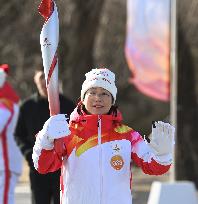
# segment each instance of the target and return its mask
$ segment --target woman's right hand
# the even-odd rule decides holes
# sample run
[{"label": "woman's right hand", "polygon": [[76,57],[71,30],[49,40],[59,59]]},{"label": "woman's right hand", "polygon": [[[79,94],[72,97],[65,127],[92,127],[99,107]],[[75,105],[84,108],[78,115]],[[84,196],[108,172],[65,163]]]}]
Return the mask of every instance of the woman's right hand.
[{"label": "woman's right hand", "polygon": [[70,132],[67,120],[68,119],[65,114],[60,114],[52,116],[45,122],[45,123],[42,130],[43,134],[45,134],[50,141],[55,140],[53,139],[58,139],[69,135],[70,133]]},{"label": "woman's right hand", "polygon": [[[36,143],[42,147],[43,149],[50,150],[54,148],[54,140],[59,140],[69,135],[70,133],[69,127],[67,121],[66,115],[62,114],[58,114],[58,115],[51,116],[45,123],[42,130],[36,135]],[[60,146],[59,144],[58,146]]]}]

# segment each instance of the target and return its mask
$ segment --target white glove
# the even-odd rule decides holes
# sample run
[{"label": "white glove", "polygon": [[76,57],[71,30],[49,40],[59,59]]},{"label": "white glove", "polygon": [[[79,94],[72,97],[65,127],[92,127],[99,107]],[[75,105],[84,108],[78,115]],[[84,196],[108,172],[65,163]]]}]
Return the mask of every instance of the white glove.
[{"label": "white glove", "polygon": [[51,116],[45,123],[42,130],[49,140],[52,140],[64,137],[69,135],[70,133],[69,127],[67,121],[68,118],[67,118],[65,114],[60,114],[52,116]]},{"label": "white glove", "polygon": [[161,121],[157,121],[159,122],[154,122],[153,126],[152,127],[152,136],[151,141],[149,145],[154,149],[156,155],[158,156],[167,155],[172,153],[174,144],[175,144],[174,140],[174,136],[175,128],[168,123],[165,123]]},{"label": "white glove", "polygon": [[38,133],[36,141],[45,149],[52,149],[54,146],[53,141],[54,143],[54,139],[58,139],[69,135],[70,133],[69,127],[67,121],[66,115],[64,114],[60,114],[52,116],[45,122],[45,123],[42,130]]}]

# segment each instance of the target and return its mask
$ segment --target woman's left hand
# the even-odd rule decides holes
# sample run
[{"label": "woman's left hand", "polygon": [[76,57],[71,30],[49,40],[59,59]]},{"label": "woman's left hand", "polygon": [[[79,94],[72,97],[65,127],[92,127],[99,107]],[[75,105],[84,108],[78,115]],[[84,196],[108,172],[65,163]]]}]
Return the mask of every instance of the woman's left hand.
[{"label": "woman's left hand", "polygon": [[158,156],[164,155],[172,153],[174,144],[175,144],[174,137],[175,128],[171,125],[169,123],[165,123],[161,121],[157,121],[159,122],[154,122],[153,126],[152,127],[152,137],[149,145],[153,148]]}]

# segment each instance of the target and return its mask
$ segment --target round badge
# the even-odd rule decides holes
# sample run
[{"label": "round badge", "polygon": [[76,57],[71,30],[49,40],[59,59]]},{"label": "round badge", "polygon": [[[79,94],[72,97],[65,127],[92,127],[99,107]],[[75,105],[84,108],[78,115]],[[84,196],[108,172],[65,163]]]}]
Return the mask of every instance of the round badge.
[{"label": "round badge", "polygon": [[112,167],[116,170],[119,170],[123,167],[124,163],[123,159],[120,155],[116,155],[112,157],[110,162]]}]

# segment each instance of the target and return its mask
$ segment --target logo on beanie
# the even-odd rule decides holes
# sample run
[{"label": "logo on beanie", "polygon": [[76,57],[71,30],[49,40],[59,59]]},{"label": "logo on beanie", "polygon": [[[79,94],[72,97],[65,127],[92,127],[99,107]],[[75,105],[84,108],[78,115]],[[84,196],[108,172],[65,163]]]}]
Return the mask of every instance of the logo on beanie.
[{"label": "logo on beanie", "polygon": [[110,85],[111,83],[108,79],[104,78],[91,78],[93,79],[89,79],[91,80],[84,83],[90,83],[91,81],[98,80],[103,80],[109,83]]},{"label": "logo on beanie", "polygon": [[97,75],[103,75],[104,77],[108,76],[107,77],[109,76],[107,72],[107,70],[110,71],[108,69],[104,68],[103,70],[102,67],[100,71],[100,69],[94,69],[97,71],[93,72],[93,76],[94,74]]}]

